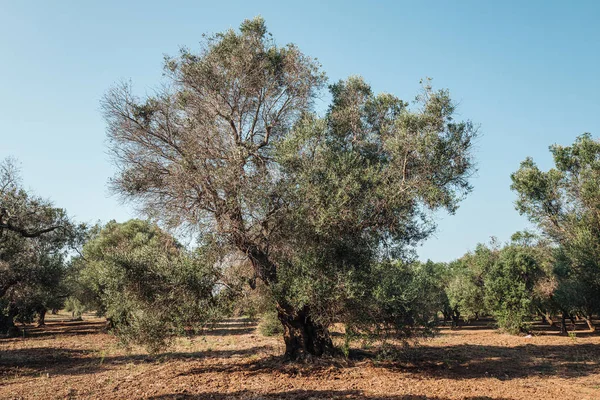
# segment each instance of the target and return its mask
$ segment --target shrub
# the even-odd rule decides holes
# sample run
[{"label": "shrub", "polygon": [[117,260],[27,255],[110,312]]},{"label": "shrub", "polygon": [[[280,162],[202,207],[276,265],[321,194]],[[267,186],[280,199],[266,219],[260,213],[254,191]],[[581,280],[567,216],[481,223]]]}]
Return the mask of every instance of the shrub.
[{"label": "shrub", "polygon": [[283,327],[281,323],[278,318],[276,310],[273,309],[269,311],[262,314],[258,328],[260,333],[264,336],[272,336],[281,335],[283,332]]}]

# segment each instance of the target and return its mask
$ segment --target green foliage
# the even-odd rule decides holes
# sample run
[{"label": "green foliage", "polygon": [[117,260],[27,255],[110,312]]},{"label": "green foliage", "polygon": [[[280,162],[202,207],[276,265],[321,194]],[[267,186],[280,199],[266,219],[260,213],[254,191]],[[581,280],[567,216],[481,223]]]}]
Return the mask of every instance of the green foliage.
[{"label": "green foliage", "polygon": [[[404,262],[389,262],[406,256],[407,245],[415,244],[430,234],[432,227],[422,208],[455,210],[461,196],[470,190],[467,179],[472,166],[468,152],[475,131],[470,123],[455,123],[451,118],[454,108],[446,91],[434,91],[428,86],[424,87],[419,111],[411,111],[405,102],[388,94],[375,95],[361,77],[353,77],[330,86],[333,98],[329,113],[323,119],[307,114],[276,147],[276,154],[289,180],[287,190],[295,206],[285,226],[294,233],[290,258],[280,265],[279,282],[285,289],[286,300],[299,308],[309,303],[315,316],[326,324],[333,321],[342,321],[356,325],[364,325],[354,319],[360,316],[376,330],[391,331],[391,325],[396,324],[394,331],[407,335],[415,326],[430,327],[433,302],[443,308],[444,298],[442,286],[422,276],[420,270],[407,270]],[[357,313],[357,308],[366,308],[365,312]],[[412,314],[419,309],[424,312],[420,315]],[[435,300],[428,294],[437,292]],[[418,291],[427,286],[431,291]]]},{"label": "green foliage", "polygon": [[362,281],[361,290],[356,290],[352,299],[348,306],[352,311],[341,319],[346,323],[347,340],[353,340],[359,338],[372,340],[390,338],[408,339],[417,336],[427,336],[434,333],[437,320],[437,314],[443,305],[445,298],[439,294],[444,292],[440,289],[439,265],[431,262],[424,263],[414,262],[410,263],[395,261],[374,264],[369,272],[368,280]]},{"label": "green foliage", "polygon": [[486,314],[486,309],[484,301],[485,291],[485,282],[489,272],[497,259],[497,251],[479,243],[475,251],[466,255],[450,264],[450,276],[446,290],[449,301],[450,308],[455,315],[461,316],[467,320],[474,319],[481,315]]},{"label": "green foliage", "polygon": [[261,334],[266,337],[280,335],[283,333],[283,328],[281,323],[278,318],[276,309],[271,310],[261,315],[260,322],[258,326],[258,329]]},{"label": "green foliage", "polygon": [[70,250],[77,244],[84,226],[75,226],[68,218],[65,210],[54,207],[51,202],[31,194],[23,188],[15,161],[9,158],[0,164],[0,333],[7,331],[13,324],[15,319],[22,322],[32,322],[36,315],[43,316],[48,308],[60,308],[69,291],[64,282],[69,273],[69,266],[67,262]]},{"label": "green foliage", "polygon": [[110,222],[96,233],[92,239],[84,245],[80,262],[80,283],[92,293],[81,301],[90,301],[90,307],[100,306],[100,311],[108,318],[112,330],[124,344],[142,344],[151,352],[156,352],[168,344],[170,339],[176,335],[184,334],[187,328],[200,327],[219,314],[218,299],[226,293],[225,289],[219,292],[216,286],[218,274],[214,266],[215,261],[208,253],[201,250],[194,253],[187,251],[172,237],[156,226],[146,221],[131,220],[125,223]]},{"label": "green foliage", "polygon": [[85,311],[87,311],[87,309],[85,305],[79,300],[75,297],[70,297],[65,300],[64,307],[65,311],[72,313],[72,316],[78,318],[82,316]]},{"label": "green foliage", "polygon": [[528,331],[532,315],[537,312],[548,312],[552,306],[554,286],[553,276],[554,250],[547,242],[528,232],[518,232],[512,236],[512,241],[501,248],[494,240],[490,246],[479,244],[474,252],[469,253],[450,264],[448,283],[445,288],[453,314],[453,318],[461,317],[467,321],[482,315],[492,315],[501,329],[511,333]]},{"label": "green foliage", "polygon": [[500,250],[497,262],[492,265],[485,283],[485,301],[486,305],[496,319],[499,327],[509,332],[514,333],[522,332],[528,329],[528,320],[532,313],[533,289],[536,281],[536,277],[540,272],[539,262],[530,250],[524,247],[516,245],[510,245]]},{"label": "green foliage", "polygon": [[522,162],[519,170],[512,174],[512,189],[518,193],[517,209],[535,223],[547,238],[551,240],[556,248],[556,267],[554,271],[557,283],[553,299],[561,310],[568,313],[577,312],[587,317],[600,311],[600,143],[592,138],[590,134],[584,134],[576,139],[571,146],[554,145],[550,147],[555,166],[546,172],[540,170],[533,160],[529,158]]}]

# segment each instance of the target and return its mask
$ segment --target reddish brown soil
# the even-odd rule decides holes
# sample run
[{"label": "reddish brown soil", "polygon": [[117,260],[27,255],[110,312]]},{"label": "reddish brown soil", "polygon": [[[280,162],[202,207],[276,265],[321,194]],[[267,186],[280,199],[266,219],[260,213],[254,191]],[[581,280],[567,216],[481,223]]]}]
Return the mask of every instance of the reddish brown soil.
[{"label": "reddish brown soil", "polygon": [[443,329],[439,336],[404,354],[407,361],[385,363],[356,350],[353,360],[327,360],[303,365],[286,363],[281,360],[282,344],[278,338],[266,338],[255,332],[254,326],[241,319],[226,321],[202,336],[181,340],[168,352],[152,358],[139,348],[129,353],[119,347],[114,337],[101,332],[103,320],[88,317],[82,322],[68,322],[66,315],[53,316],[45,328],[28,327],[24,338],[0,339],[0,399],[67,399],[74,398],[113,399],[318,399],[442,400],[451,399],[489,400],[512,399],[600,399],[600,336],[584,331],[582,326],[575,337],[561,337],[555,332],[539,332],[530,338],[501,334],[481,324],[454,330]]}]

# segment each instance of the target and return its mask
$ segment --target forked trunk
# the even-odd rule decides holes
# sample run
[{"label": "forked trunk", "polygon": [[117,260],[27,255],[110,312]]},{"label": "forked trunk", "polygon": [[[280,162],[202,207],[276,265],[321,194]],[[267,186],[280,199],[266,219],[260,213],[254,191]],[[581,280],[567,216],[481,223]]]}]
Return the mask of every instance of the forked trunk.
[{"label": "forked trunk", "polygon": [[308,307],[298,310],[294,310],[288,306],[277,305],[278,317],[284,328],[285,358],[291,360],[297,360],[308,359],[334,353],[335,350],[327,328],[322,325],[317,323],[311,318]]},{"label": "forked trunk", "polygon": [[[305,306],[301,309],[296,309],[284,301],[278,301],[277,306],[278,317],[283,327],[283,335],[286,348],[284,357],[289,360],[302,360],[334,353],[335,349],[328,331],[327,327],[318,323],[311,317],[309,307]],[[277,281],[277,267],[269,258],[267,253],[263,251],[257,246],[247,242],[243,236],[237,238],[236,245],[248,254],[257,276],[268,286],[274,285]],[[236,218],[242,227],[240,214]]]}]

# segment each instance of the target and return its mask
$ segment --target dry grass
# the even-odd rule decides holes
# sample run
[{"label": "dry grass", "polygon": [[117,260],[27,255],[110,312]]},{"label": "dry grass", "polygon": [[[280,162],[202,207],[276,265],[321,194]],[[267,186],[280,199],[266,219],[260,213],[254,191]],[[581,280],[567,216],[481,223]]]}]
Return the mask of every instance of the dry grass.
[{"label": "dry grass", "polygon": [[481,324],[456,330],[443,329],[438,337],[424,343],[403,362],[384,362],[357,350],[352,360],[326,360],[307,365],[284,363],[280,357],[283,347],[279,339],[262,337],[254,331],[254,326],[241,319],[229,320],[198,337],[182,339],[168,352],[152,358],[138,348],[128,353],[120,348],[113,337],[101,332],[103,321],[89,316],[83,322],[69,322],[66,315],[53,316],[44,329],[28,327],[24,338],[0,339],[0,399],[58,399],[81,398],[108,399],[281,399],[379,399],[383,400],[510,399],[600,399],[600,336],[585,332],[581,326],[576,337],[562,337],[553,331],[545,331],[528,338],[501,334]]}]

